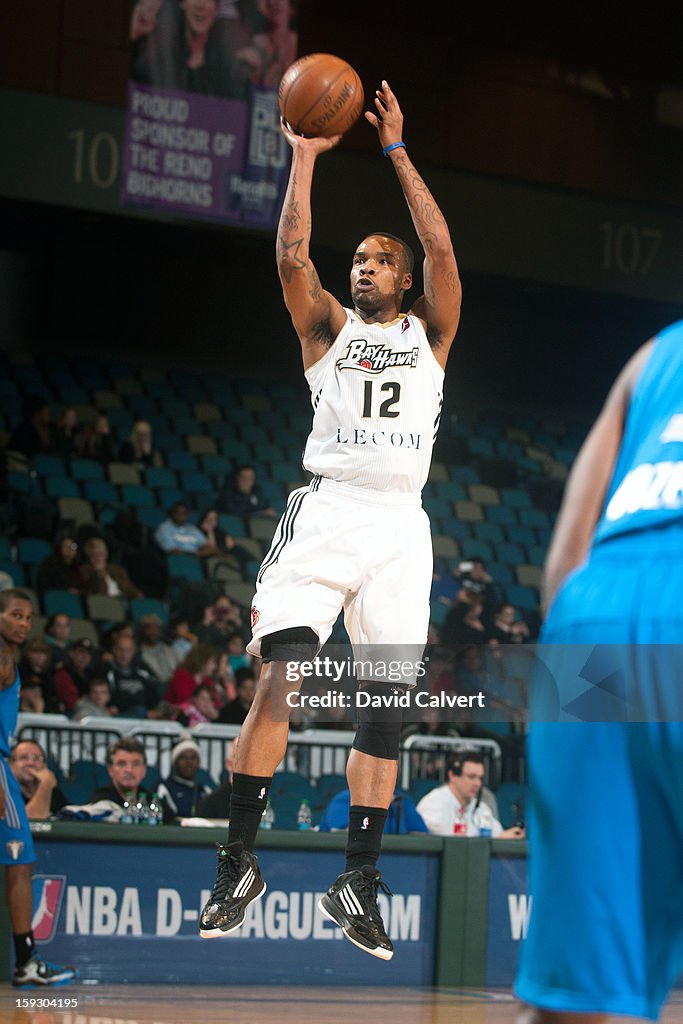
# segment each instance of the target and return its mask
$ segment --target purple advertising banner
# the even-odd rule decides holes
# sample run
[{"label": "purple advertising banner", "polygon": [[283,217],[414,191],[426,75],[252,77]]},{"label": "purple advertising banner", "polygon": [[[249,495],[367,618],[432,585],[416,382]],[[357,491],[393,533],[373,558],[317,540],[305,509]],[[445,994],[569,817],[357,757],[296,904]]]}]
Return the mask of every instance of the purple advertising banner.
[{"label": "purple advertising banner", "polygon": [[254,88],[249,102],[164,91],[130,82],[129,88],[122,182],[123,204],[253,227],[273,228],[276,224],[286,185],[290,151],[280,131],[277,93],[265,88]]},{"label": "purple advertising banner", "polygon": [[126,206],[256,228],[273,229],[283,201],[291,153],[281,132],[276,86],[287,62],[295,56],[295,36],[288,27],[289,3],[274,4],[275,10],[283,9],[278,20],[248,25],[239,19],[233,5],[211,0],[136,0],[131,21],[131,64],[124,146],[121,202]]}]

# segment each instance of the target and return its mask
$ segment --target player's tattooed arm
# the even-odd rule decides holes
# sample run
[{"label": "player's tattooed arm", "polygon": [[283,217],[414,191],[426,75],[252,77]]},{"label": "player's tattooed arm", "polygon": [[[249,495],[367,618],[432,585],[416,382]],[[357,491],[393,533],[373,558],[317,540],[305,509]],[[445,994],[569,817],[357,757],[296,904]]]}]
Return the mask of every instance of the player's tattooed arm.
[{"label": "player's tattooed arm", "polygon": [[444,367],[450,345],[456,333],[460,315],[461,289],[457,265],[447,224],[442,212],[423,179],[413,164],[406,147],[403,130],[404,118],[398,101],[387,81],[383,80],[375,95],[375,111],[366,111],[365,118],[377,129],[379,141],[384,153],[390,160],[398,177],[418,236],[424,251],[424,293],[412,307],[412,312],[426,322],[429,339],[437,359]]},{"label": "player's tattooed arm", "polygon": [[394,167],[402,187],[418,237],[424,250],[423,275],[424,294],[412,305],[413,312],[425,320],[430,344],[441,355],[443,364],[459,323],[462,290],[448,225],[439,207],[423,179],[414,166],[405,149],[401,148],[392,152]]},{"label": "player's tattooed arm", "polygon": [[6,689],[13,685],[16,677],[16,666],[13,652],[9,650],[4,641],[0,640],[0,690]]},{"label": "player's tattooed arm", "polygon": [[276,249],[277,266],[286,305],[301,343],[305,370],[321,357],[321,346],[329,345],[328,338],[334,338],[345,321],[345,314],[340,304],[323,287],[310,256],[310,243],[312,231],[311,194],[316,157],[336,143],[331,139],[305,139],[292,133],[283,125],[283,132],[293,150],[289,180],[278,226]]}]

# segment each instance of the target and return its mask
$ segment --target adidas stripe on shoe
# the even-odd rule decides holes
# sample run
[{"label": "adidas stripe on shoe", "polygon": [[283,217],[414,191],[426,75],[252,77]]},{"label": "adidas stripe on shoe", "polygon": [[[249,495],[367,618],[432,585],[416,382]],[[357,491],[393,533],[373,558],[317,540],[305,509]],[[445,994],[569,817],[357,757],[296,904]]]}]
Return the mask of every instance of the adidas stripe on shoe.
[{"label": "adidas stripe on shoe", "polygon": [[244,920],[248,904],[262,896],[266,889],[266,884],[259,869],[257,857],[249,851],[239,849],[236,843],[229,846],[218,846],[218,865],[217,876],[212,893],[200,916],[200,935],[204,938],[213,938],[228,934],[240,927]]},{"label": "adidas stripe on shoe", "polygon": [[339,925],[348,939],[359,948],[381,959],[390,960],[393,956],[393,946],[386,933],[377,902],[377,895],[379,887],[390,896],[390,890],[382,881],[381,874],[370,864],[361,868],[341,874],[329,890],[318,902],[318,907],[325,916]]}]

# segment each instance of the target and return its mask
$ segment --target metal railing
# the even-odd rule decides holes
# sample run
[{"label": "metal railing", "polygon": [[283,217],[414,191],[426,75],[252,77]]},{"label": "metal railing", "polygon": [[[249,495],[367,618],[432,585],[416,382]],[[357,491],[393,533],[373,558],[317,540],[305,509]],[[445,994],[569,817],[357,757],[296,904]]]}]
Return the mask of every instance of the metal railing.
[{"label": "metal railing", "polygon": [[[170,753],[174,745],[184,737],[192,737],[199,747],[201,767],[216,781],[220,780],[230,743],[239,734],[240,726],[202,723],[189,730],[176,722],[138,719],[105,719],[90,716],[76,723],[61,715],[21,713],[18,720],[17,739],[36,739],[44,747],[48,756],[68,776],[73,761],[89,760],[105,765],[107,748],[121,736],[132,736],[144,743],[148,765],[157,768],[163,778],[170,773]],[[484,755],[487,785],[495,789],[501,780],[502,754],[499,744],[494,740],[416,735],[407,738],[402,745],[399,763],[399,784],[407,791],[416,780],[429,779],[445,782],[446,764],[453,753],[465,749],[476,749]],[[286,755],[277,770],[299,772],[314,784],[322,774],[345,774],[346,763],[354,735],[353,731],[312,730],[290,733]]]}]

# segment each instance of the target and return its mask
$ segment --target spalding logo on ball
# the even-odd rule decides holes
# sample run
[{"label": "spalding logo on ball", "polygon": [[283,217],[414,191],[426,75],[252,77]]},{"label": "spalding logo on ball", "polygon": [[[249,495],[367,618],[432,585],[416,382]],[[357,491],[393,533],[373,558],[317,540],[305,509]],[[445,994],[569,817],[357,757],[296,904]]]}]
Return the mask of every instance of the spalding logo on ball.
[{"label": "spalding logo on ball", "polygon": [[311,137],[327,137],[348,132],[360,115],[364,101],[364,92],[359,76],[347,61],[330,54],[318,53],[305,56],[293,63],[285,72],[281,80],[278,93],[280,109],[283,119],[294,133]]}]

